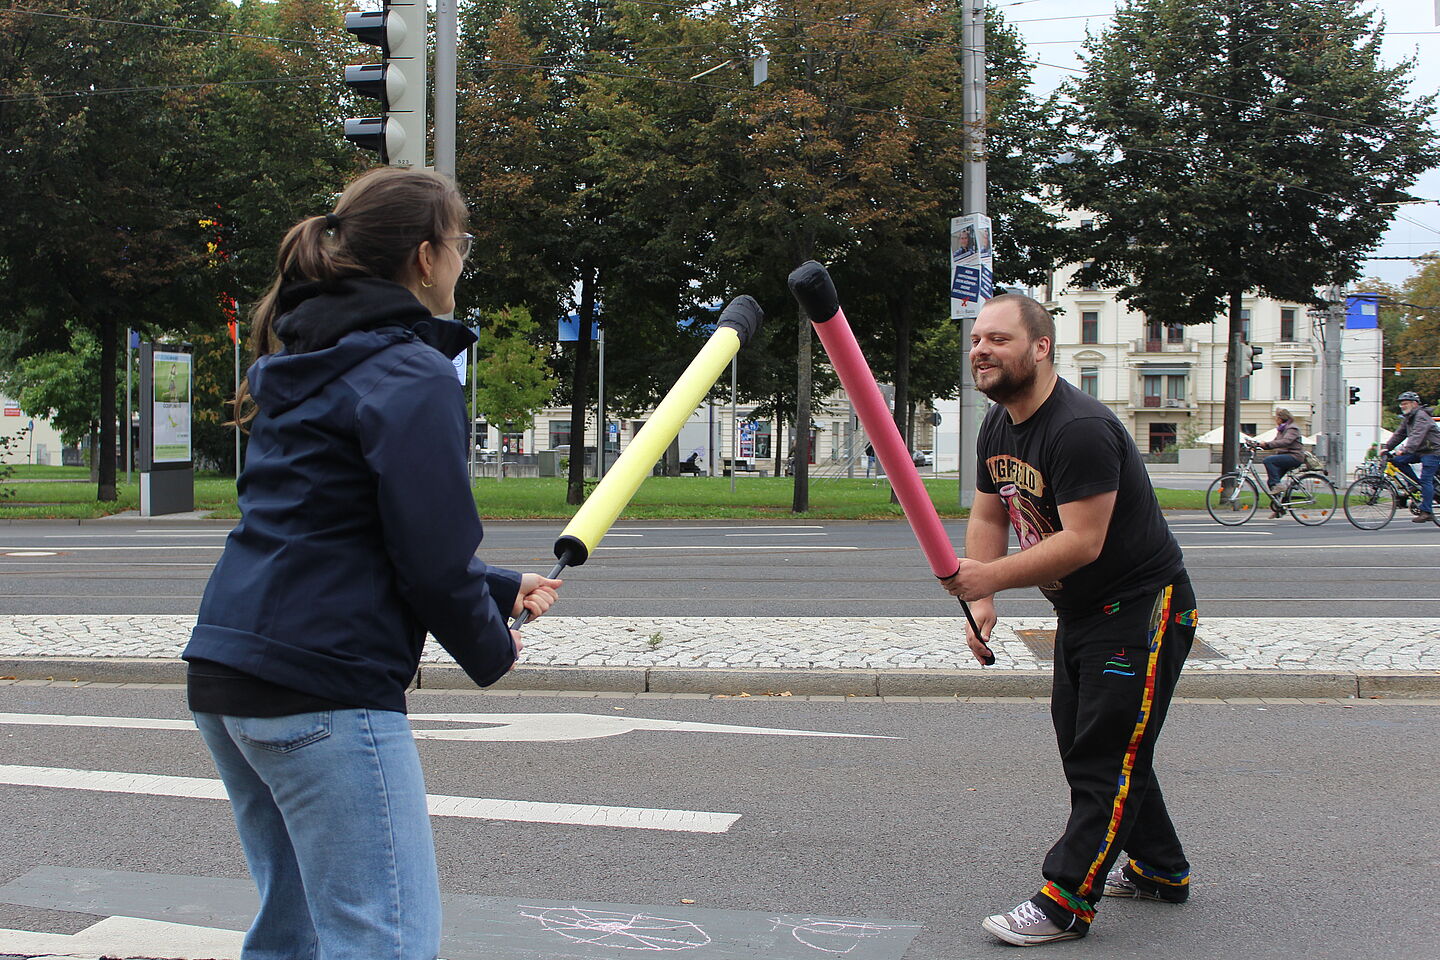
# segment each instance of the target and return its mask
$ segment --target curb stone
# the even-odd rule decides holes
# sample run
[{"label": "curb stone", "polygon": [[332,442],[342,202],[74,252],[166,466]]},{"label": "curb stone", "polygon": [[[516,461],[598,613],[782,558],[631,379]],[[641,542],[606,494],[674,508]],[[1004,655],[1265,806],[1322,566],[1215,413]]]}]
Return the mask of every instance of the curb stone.
[{"label": "curb stone", "polygon": [[[941,670],[919,669],[863,670],[560,666],[526,665],[491,687],[496,691],[524,691],[755,695],[788,693],[795,696],[874,697],[1049,697],[1051,678],[1049,670]],[[1440,672],[1364,672],[1281,670],[1229,670],[1182,673],[1175,696],[1182,698],[1327,699],[1426,699],[1440,697]],[[0,677],[21,681],[184,684],[187,665],[178,659],[0,657]],[[429,690],[475,690],[474,684],[457,665],[422,663],[414,688]]]}]

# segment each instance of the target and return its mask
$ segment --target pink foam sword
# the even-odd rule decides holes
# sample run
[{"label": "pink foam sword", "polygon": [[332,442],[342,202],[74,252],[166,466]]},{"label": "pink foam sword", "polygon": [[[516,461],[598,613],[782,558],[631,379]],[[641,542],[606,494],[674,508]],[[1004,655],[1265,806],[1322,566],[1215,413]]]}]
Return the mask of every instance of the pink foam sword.
[{"label": "pink foam sword", "polygon": [[[798,303],[808,315],[850,399],[935,577],[942,580],[958,572],[957,556],[867,362],[839,304],[834,284],[824,265],[810,260],[790,273],[787,284]],[[967,603],[960,599],[962,610],[977,638],[983,636]],[[994,663],[993,654],[985,662]]]}]

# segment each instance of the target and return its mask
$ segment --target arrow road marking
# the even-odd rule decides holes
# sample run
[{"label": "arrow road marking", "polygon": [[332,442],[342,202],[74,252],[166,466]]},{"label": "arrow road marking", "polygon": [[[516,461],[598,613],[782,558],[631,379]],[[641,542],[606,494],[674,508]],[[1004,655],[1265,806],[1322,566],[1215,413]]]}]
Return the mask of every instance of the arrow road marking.
[{"label": "arrow road marking", "polygon": [[[410,715],[412,723],[459,723],[484,725],[465,729],[421,729],[413,731],[416,739],[463,741],[552,742],[595,739],[642,731],[676,732],[869,739],[900,739],[895,737],[653,719],[638,717],[568,713],[440,713]],[[195,731],[194,722],[188,719],[0,713],[0,724],[7,724],[185,731]]]},{"label": "arrow road marking", "polygon": [[[431,816],[488,820],[656,830],[698,833],[725,833],[740,818],[740,814],[583,804],[555,803],[428,795]],[[215,779],[29,766],[0,765],[0,784],[142,795],[227,800],[222,781]]]}]

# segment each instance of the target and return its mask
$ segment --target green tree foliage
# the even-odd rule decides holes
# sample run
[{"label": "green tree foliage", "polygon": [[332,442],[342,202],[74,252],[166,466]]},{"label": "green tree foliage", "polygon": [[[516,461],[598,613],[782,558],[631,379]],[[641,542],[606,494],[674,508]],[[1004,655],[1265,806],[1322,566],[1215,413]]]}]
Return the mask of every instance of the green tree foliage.
[{"label": "green tree foliage", "polygon": [[[311,214],[341,186],[343,170],[356,168],[353,149],[341,152],[338,111],[344,99],[315,81],[339,76],[339,10],[328,0],[245,1],[239,8],[225,0],[56,0],[42,10],[9,11],[0,20],[0,127],[7,132],[7,148],[0,156],[0,198],[7,210],[6,230],[0,232],[0,318],[19,332],[12,355],[23,356],[64,348],[77,330],[93,333],[100,347],[94,418],[99,428],[99,498],[113,500],[117,413],[114,399],[121,335],[127,327],[173,339],[206,340],[225,330],[221,299],[252,300],[272,267],[275,244],[300,211]],[[209,221],[219,221],[224,257],[215,253],[216,229]],[[258,37],[285,35],[285,42],[234,36],[247,31]]]},{"label": "green tree foliage", "polygon": [[1353,0],[1228,0],[1202,5],[1173,0],[1133,0],[1120,9],[1113,26],[1087,44],[1087,74],[1068,89],[1078,105],[1072,119],[1087,141],[1060,170],[1060,194],[1069,207],[1098,213],[1094,229],[1078,237],[1071,256],[1089,262],[1077,279],[1118,288],[1122,298],[1161,322],[1195,323],[1213,320],[1233,294],[1259,289],[1278,299],[1313,303],[1319,287],[1356,278],[1360,254],[1378,242],[1401,200],[1417,175],[1440,160],[1436,136],[1427,126],[1436,97],[1409,98],[1406,85],[1411,63],[1386,68],[1379,60],[1381,26]]},{"label": "green tree foliage", "polygon": [[526,307],[507,307],[483,313],[474,371],[476,400],[472,415],[483,417],[490,423],[511,423],[514,430],[523,431],[532,427],[534,413],[549,402],[556,389],[556,383],[548,368],[548,349],[536,345],[538,326]]},{"label": "green tree foliage", "polygon": [[101,353],[99,339],[91,331],[77,330],[71,334],[65,349],[39,352],[18,360],[1,380],[7,395],[14,397],[28,415],[49,420],[68,446],[90,439],[97,425]]},{"label": "green tree foliage", "polygon": [[1440,369],[1432,369],[1440,365],[1440,260],[1429,260],[1399,287],[1369,280],[1361,288],[1382,294],[1380,314],[1385,344],[1383,362],[1384,401],[1386,410],[1394,410],[1397,394],[1407,390],[1415,390],[1427,404],[1440,404]]},{"label": "green tree foliage", "polygon": [[[1427,125],[1436,97],[1409,98],[1406,85],[1411,63],[1386,68],[1380,61],[1381,25],[1354,0],[1225,0],[1202,5],[1176,0],[1131,0],[1119,9],[1113,25],[1086,45],[1087,73],[1068,88],[1076,105],[1070,120],[1082,135],[1071,163],[1056,167],[1060,196],[1069,208],[1097,213],[1093,230],[1076,233],[1069,258],[1085,262],[1076,280],[1116,288],[1121,298],[1161,323],[1211,322],[1229,302],[1231,341],[1239,336],[1241,296],[1252,289],[1281,300],[1317,303],[1317,288],[1355,279],[1362,253],[1377,243],[1411,182],[1439,159],[1436,135]],[[1239,377],[1232,368],[1226,388],[1226,434],[1238,430]],[[1226,444],[1225,466],[1234,465],[1236,447]]]}]

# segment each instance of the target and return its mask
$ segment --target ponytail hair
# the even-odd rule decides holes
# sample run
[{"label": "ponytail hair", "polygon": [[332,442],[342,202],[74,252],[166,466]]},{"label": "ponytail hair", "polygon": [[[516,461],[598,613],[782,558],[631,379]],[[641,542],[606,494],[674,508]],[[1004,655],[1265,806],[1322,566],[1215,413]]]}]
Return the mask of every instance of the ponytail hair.
[{"label": "ponytail hair", "polygon": [[[250,342],[253,360],[277,352],[283,347],[273,328],[280,315],[280,294],[286,286],[307,282],[329,283],[349,277],[369,276],[404,283],[416,268],[417,248],[426,241],[436,243],[464,232],[467,218],[466,206],[454,182],[448,177],[422,169],[378,167],[360,175],[345,188],[333,212],[307,218],[289,229],[279,245],[275,279],[252,310]],[[242,381],[234,402],[235,424],[246,425],[257,414],[247,379]]]}]

